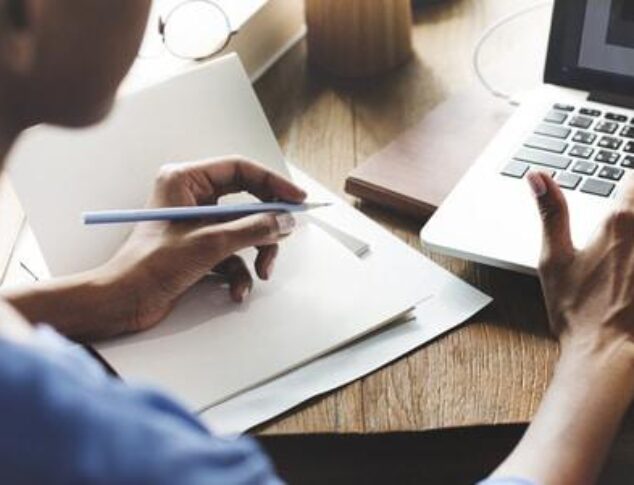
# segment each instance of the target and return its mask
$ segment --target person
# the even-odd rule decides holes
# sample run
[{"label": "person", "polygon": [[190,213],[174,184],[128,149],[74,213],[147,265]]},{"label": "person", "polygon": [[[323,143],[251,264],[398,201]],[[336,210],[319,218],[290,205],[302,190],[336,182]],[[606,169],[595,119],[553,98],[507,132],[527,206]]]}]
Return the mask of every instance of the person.
[{"label": "person", "polygon": [[[4,292],[0,315],[0,483],[13,485],[72,484],[269,484],[280,483],[271,464],[254,441],[247,438],[229,440],[216,437],[172,399],[155,390],[130,387],[109,376],[82,348],[61,337],[60,333],[80,342],[149,329],[167,315],[184,292],[213,269],[228,278],[230,296],[238,304],[247,298],[253,283],[251,271],[235,253],[243,248],[256,247],[255,273],[261,280],[271,279],[281,240],[292,232],[295,223],[291,215],[267,214],[214,225],[152,223],[139,225],[113,258],[92,271]],[[3,162],[20,133],[39,122],[78,128],[100,122],[110,110],[119,84],[135,58],[147,21],[151,0],[0,0],[0,157]],[[306,195],[300,188],[255,163],[234,157],[221,160],[206,160],[167,166],[158,174],[148,207],[212,204],[227,193],[245,190],[264,200],[303,201]]]},{"label": "person", "polygon": [[[216,437],[174,400],[158,391],[126,385],[108,375],[88,354],[65,337],[79,342],[149,329],[167,315],[184,292],[212,269],[228,277],[230,294],[237,304],[247,298],[254,279],[236,252],[244,247],[258,248],[254,271],[261,280],[270,279],[281,241],[293,231],[293,218],[283,215],[259,215],[221,224],[141,223],[112,259],[92,271],[4,292],[0,316],[0,482],[15,485],[54,484],[268,484],[281,483],[272,465],[254,441],[248,438],[230,440]],[[572,245],[564,196],[554,182],[543,174],[529,176],[544,222],[544,251],[540,272],[553,332],[561,340],[561,357],[552,383],[539,412],[518,447],[489,479],[495,483],[581,484],[595,481],[623,415],[632,400],[633,335],[630,321],[634,302],[634,188],[628,188],[621,204],[586,249],[576,250]],[[112,107],[116,89],[135,57],[147,19],[150,0],[0,0],[0,154],[3,161],[22,130],[42,122],[65,126],[85,126],[102,121]],[[301,203],[306,194],[298,187],[252,162],[236,158],[169,165],[158,174],[148,206],[211,204],[228,192],[247,190],[264,200],[277,199]]]},{"label": "person", "polygon": [[568,208],[561,190],[551,177],[545,174],[532,173],[528,180],[536,197],[544,228],[540,275],[552,332],[560,340],[560,356],[553,378],[536,416],[514,451],[491,476],[490,484],[590,484],[596,482],[620,423],[632,402],[634,391],[634,185],[631,179],[615,210],[606,220],[590,244],[582,250],[575,249],[572,242]]}]

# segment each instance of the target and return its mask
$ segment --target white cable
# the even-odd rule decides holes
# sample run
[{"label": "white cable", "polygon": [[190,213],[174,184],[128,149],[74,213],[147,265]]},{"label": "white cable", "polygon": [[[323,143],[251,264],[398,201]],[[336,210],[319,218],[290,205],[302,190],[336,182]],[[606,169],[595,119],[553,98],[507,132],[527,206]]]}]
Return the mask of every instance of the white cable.
[{"label": "white cable", "polygon": [[546,0],[537,2],[529,6],[512,13],[501,18],[489,26],[483,33],[476,43],[473,52],[472,62],[475,73],[478,79],[483,86],[489,93],[498,98],[505,100],[515,107],[520,103],[513,99],[511,95],[495,88],[486,78],[482,72],[480,65],[480,56],[482,48],[488,39],[500,28],[512,21],[522,16],[534,11],[552,4],[552,0]]}]

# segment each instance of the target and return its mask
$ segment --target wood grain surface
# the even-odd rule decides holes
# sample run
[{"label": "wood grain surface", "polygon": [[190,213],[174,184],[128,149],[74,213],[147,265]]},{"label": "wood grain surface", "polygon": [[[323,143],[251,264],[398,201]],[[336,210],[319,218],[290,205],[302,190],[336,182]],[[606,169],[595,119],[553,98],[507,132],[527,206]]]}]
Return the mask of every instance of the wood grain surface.
[{"label": "wood grain surface", "polygon": [[[496,298],[494,304],[463,327],[370,376],[313,401],[256,430],[262,434],[271,434],[415,431],[528,421],[536,410],[548,382],[557,355],[556,345],[549,338],[539,285],[535,279],[428,253],[420,248],[418,233],[421,225],[372,206],[360,209],[446,268]],[[445,2],[416,11],[414,28],[415,60],[383,77],[362,81],[337,82],[314,72],[307,66],[305,45],[297,46],[257,84],[258,94],[288,159],[342,196],[344,181],[350,170],[387,144],[444,99],[474,82],[471,59],[474,43],[488,24],[517,9],[532,4],[533,0],[466,0]],[[530,13],[499,31],[482,51],[482,67],[498,89],[518,89],[536,84],[540,80],[550,12],[546,8]]]}]

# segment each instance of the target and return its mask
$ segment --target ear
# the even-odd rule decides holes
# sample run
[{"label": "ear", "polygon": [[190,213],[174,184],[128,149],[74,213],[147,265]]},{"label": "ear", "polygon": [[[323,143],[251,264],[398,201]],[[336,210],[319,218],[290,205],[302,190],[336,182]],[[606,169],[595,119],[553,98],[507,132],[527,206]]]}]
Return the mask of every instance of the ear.
[{"label": "ear", "polygon": [[24,74],[30,71],[35,62],[38,33],[37,22],[40,0],[0,0],[1,10],[0,16],[2,25],[0,29],[0,56],[1,68],[17,75]]}]

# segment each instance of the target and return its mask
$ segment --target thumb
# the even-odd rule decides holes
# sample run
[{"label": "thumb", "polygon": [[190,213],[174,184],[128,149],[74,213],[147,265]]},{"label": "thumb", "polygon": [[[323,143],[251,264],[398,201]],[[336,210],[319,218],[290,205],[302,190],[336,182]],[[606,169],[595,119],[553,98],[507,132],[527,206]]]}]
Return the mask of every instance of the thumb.
[{"label": "thumb", "polygon": [[529,185],[536,199],[543,226],[542,264],[558,263],[565,261],[573,255],[574,251],[570,230],[569,215],[568,207],[563,193],[555,181],[547,174],[539,172],[530,172],[527,177]]},{"label": "thumb", "polygon": [[269,213],[250,216],[224,223],[207,226],[198,230],[198,235],[209,242],[211,247],[215,247],[214,242],[222,241],[222,248],[224,253],[231,254],[248,247],[265,246],[275,244],[294,230],[296,223],[292,215],[285,213],[274,214]]}]

